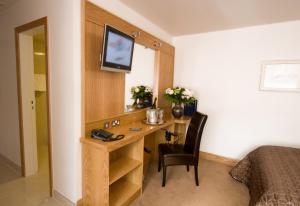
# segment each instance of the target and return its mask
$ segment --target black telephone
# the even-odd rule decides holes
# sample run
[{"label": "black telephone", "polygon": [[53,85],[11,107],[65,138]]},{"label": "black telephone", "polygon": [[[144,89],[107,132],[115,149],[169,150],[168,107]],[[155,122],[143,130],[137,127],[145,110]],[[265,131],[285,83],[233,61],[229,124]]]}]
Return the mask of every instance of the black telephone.
[{"label": "black telephone", "polygon": [[124,135],[118,135],[114,137],[114,134],[111,133],[102,129],[93,129],[91,132],[91,136],[92,138],[99,139],[103,141],[114,141],[119,140],[124,138]]}]

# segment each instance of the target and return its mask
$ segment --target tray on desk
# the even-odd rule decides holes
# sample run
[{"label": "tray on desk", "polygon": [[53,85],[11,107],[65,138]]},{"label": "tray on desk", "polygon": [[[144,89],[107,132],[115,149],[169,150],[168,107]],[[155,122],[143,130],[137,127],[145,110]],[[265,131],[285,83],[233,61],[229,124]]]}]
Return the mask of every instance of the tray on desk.
[{"label": "tray on desk", "polygon": [[146,119],[142,120],[143,123],[149,125],[163,125],[163,124],[167,122],[164,120],[160,122],[155,123],[151,123],[146,120],[148,119]]}]

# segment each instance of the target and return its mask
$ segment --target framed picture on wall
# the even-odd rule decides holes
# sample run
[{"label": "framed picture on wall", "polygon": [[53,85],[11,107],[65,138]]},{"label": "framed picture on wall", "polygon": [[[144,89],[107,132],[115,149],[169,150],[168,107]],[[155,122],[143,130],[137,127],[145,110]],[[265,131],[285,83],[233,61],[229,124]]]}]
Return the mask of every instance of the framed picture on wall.
[{"label": "framed picture on wall", "polygon": [[300,92],[300,60],[286,60],[280,61],[266,61],[262,63],[261,75],[260,84],[260,90],[265,91],[291,91]]}]

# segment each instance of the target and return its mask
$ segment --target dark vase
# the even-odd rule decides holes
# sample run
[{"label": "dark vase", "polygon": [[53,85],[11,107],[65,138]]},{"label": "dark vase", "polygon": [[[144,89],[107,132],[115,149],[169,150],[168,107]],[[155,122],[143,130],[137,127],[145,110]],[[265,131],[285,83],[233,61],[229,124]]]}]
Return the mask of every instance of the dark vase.
[{"label": "dark vase", "polygon": [[182,108],[181,104],[175,104],[175,105],[172,109],[172,113],[175,118],[181,118],[183,116],[184,112],[183,107]]},{"label": "dark vase", "polygon": [[147,97],[144,99],[144,103],[143,104],[145,108],[153,106],[152,105],[152,97]]},{"label": "dark vase", "polygon": [[142,98],[138,98],[137,108],[140,109],[144,108],[144,99]]},{"label": "dark vase", "polygon": [[187,116],[193,116],[193,115],[197,110],[197,100],[195,100],[195,101],[189,104],[185,104],[184,107],[184,115]]}]

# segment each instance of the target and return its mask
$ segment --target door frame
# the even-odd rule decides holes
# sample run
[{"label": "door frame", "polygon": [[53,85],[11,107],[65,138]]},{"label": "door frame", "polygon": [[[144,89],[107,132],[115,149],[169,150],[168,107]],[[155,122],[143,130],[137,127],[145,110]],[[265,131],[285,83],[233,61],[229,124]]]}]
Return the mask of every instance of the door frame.
[{"label": "door frame", "polygon": [[54,195],[53,194],[53,183],[52,160],[52,148],[51,127],[50,96],[49,74],[49,70],[48,53],[49,55],[48,46],[48,21],[46,16],[42,18],[38,19],[23,25],[19,26],[15,28],[15,36],[16,56],[16,60],[17,82],[18,96],[19,122],[20,144],[21,163],[22,175],[24,178],[25,174],[25,164],[24,143],[23,120],[22,98],[21,81],[21,74],[20,57],[19,38],[19,34],[28,30],[33,29],[37,27],[44,26],[45,38],[45,55],[46,61],[45,59],[46,81],[47,105],[47,111],[48,141],[49,165],[49,170],[50,196]]}]

